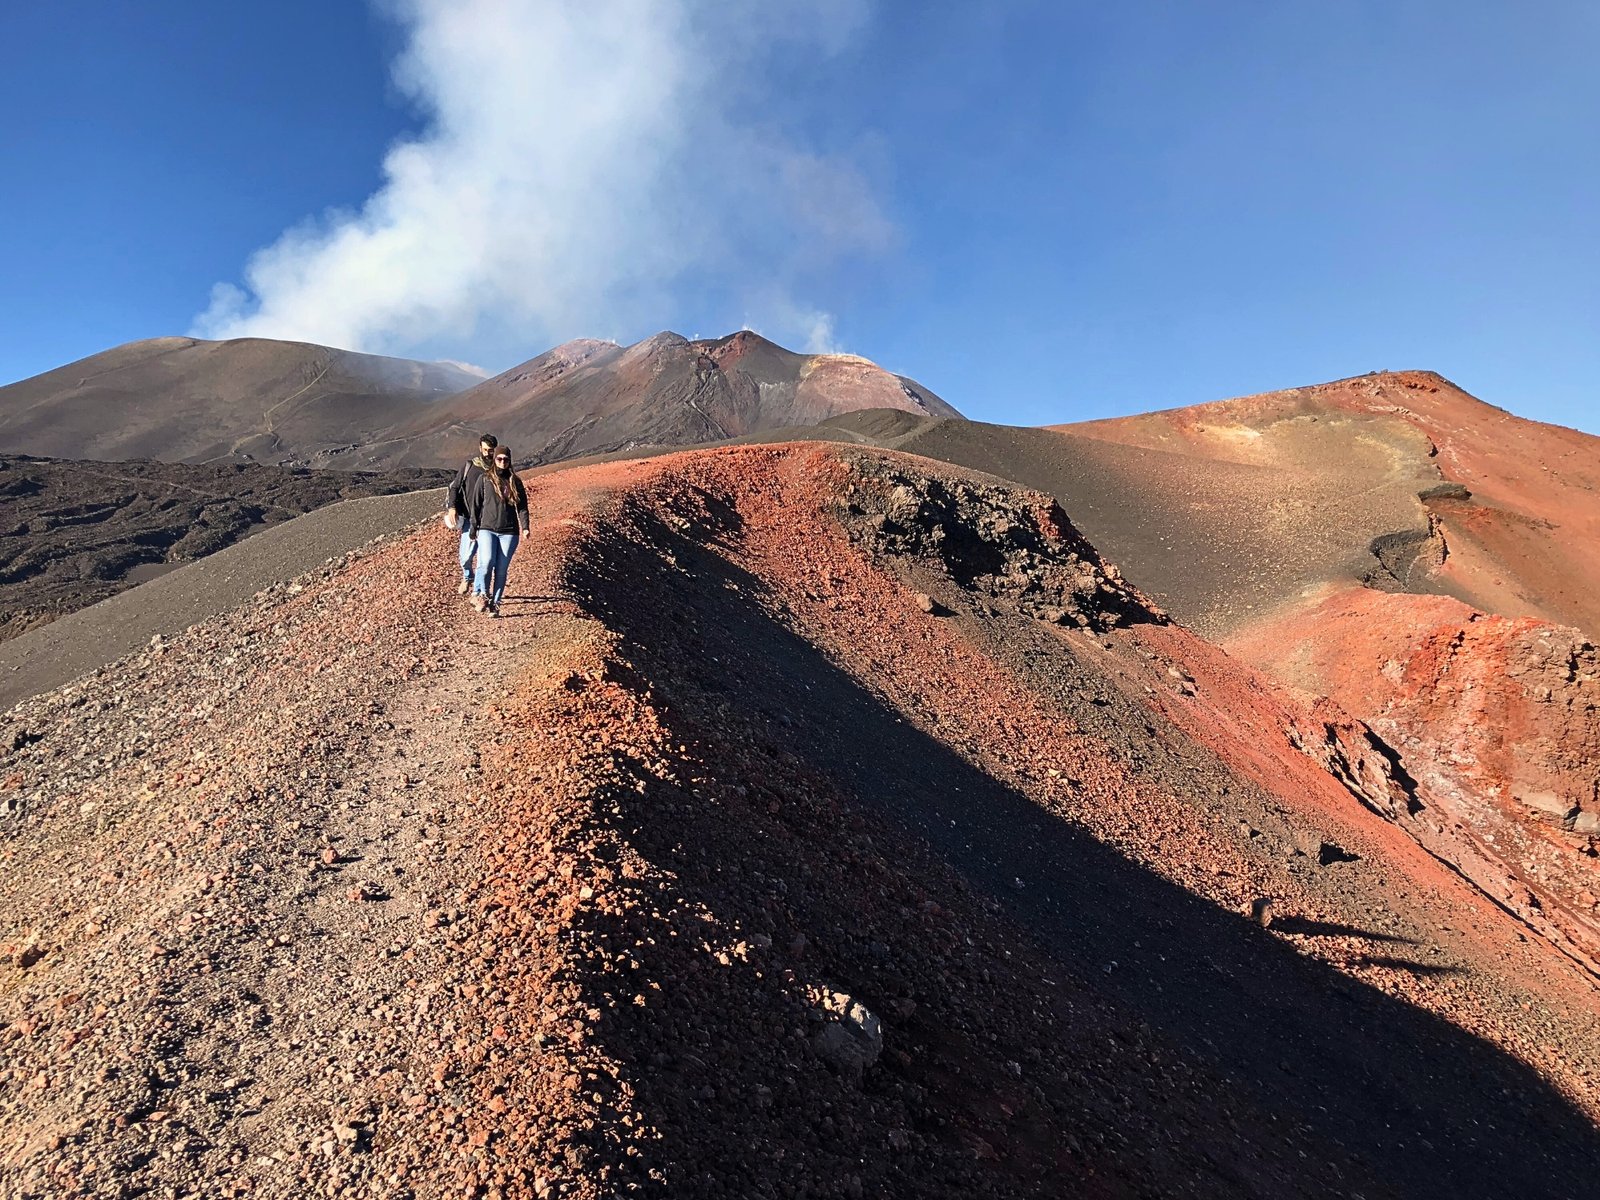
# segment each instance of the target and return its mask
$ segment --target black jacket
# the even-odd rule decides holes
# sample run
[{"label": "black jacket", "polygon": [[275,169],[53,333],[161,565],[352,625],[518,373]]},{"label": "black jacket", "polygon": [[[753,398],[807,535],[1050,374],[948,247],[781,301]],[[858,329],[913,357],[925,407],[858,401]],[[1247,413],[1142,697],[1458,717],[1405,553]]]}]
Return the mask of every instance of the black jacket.
[{"label": "black jacket", "polygon": [[497,534],[527,533],[529,528],[529,510],[526,490],[520,478],[513,472],[510,477],[511,503],[505,502],[491,484],[486,474],[480,472],[473,482],[468,498],[467,511],[474,530],[486,530]]},{"label": "black jacket", "polygon": [[448,487],[445,509],[454,509],[460,515],[469,515],[468,503],[474,486],[488,466],[480,454],[467,462]]}]

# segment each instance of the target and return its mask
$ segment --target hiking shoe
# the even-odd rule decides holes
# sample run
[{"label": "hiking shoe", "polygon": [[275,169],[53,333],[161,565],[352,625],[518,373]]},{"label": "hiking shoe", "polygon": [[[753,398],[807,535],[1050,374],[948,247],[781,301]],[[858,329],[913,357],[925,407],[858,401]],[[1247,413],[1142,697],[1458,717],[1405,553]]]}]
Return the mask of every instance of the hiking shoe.
[{"label": "hiking shoe", "polygon": [[480,613],[484,612],[487,606],[486,598],[480,593],[473,593],[470,603],[475,610]]},{"label": "hiking shoe", "polygon": [[498,605],[490,604],[487,609],[487,614],[493,618],[499,618],[501,615],[500,610]]},{"label": "hiking shoe", "polygon": [[467,594],[471,587],[469,579],[463,578],[459,583],[456,590],[459,595],[463,595]]}]

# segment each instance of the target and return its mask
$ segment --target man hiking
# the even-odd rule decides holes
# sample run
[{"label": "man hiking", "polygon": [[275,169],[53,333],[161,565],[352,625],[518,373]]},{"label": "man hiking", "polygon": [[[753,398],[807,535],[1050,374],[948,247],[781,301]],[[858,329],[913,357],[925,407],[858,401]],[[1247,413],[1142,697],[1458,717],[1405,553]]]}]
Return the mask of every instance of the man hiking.
[{"label": "man hiking", "polygon": [[448,487],[445,507],[446,525],[460,530],[458,557],[461,574],[457,589],[458,594],[465,595],[472,589],[474,579],[473,562],[478,543],[469,508],[469,502],[473,486],[481,475],[489,469],[498,440],[494,434],[485,433],[480,436],[478,454],[465,464]]}]

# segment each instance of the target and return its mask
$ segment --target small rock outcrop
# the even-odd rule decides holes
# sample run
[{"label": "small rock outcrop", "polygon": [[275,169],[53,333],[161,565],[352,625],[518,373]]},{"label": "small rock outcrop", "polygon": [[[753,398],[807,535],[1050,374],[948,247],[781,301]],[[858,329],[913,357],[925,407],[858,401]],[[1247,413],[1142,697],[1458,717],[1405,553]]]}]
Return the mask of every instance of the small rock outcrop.
[{"label": "small rock outcrop", "polygon": [[811,1036],[811,1044],[817,1056],[841,1074],[858,1079],[878,1060],[883,1048],[882,1026],[879,1018],[858,1000],[847,994],[817,987],[811,992],[815,1005],[811,1015],[819,1024]]},{"label": "small rock outcrop", "polygon": [[1168,617],[1122,577],[1116,565],[1104,562],[1052,498],[982,478],[939,477],[904,467],[879,455],[851,457],[852,478],[844,493],[844,520],[852,538],[875,554],[905,557],[936,563],[953,582],[980,602],[1002,602],[1043,621],[1096,630],[1147,623],[1166,623]]}]

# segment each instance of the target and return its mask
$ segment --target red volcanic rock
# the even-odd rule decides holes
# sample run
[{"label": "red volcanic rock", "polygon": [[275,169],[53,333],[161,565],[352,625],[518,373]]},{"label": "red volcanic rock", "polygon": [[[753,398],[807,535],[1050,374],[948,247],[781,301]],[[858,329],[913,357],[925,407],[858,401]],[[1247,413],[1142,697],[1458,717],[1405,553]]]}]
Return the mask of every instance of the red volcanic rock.
[{"label": "red volcanic rock", "polygon": [[[27,778],[26,809],[0,816],[0,945],[51,948],[30,970],[0,960],[0,1192],[9,1195],[434,1195],[1037,1197],[1585,1194],[1600,1144],[1600,996],[1589,973],[1420,841],[1406,783],[1336,704],[1309,704],[1162,615],[1084,539],[1069,509],[991,477],[855,447],[743,446],[533,476],[534,527],[514,561],[504,621],[476,621],[455,593],[454,538],[435,523],[365,549],[0,717],[0,778]],[[325,846],[360,870],[320,870]],[[388,899],[348,902],[358,879]],[[1267,928],[1247,914],[1271,898]]]},{"label": "red volcanic rock", "polygon": [[1600,932],[1578,897],[1600,883],[1590,838],[1600,832],[1600,654],[1584,633],[1541,620],[1487,615],[1450,598],[1395,595],[1351,588],[1304,612],[1259,625],[1229,640],[1229,649],[1310,691],[1330,697],[1371,726],[1393,747],[1427,799],[1445,807],[1484,853],[1554,909],[1572,908],[1571,934],[1593,951],[1600,950]]},{"label": "red volcanic rock", "polygon": [[1330,696],[1403,745],[1424,737],[1437,749],[1436,770],[1474,788],[1491,789],[1563,824],[1592,827],[1600,810],[1600,664],[1594,644],[1577,630],[1529,618],[1507,618],[1483,614],[1449,598],[1391,595],[1353,588],[1294,618],[1295,641],[1279,621],[1231,639],[1228,646],[1251,660],[1271,665],[1301,686]]},{"label": "red volcanic rock", "polygon": [[[1087,464],[1056,489],[1071,508],[1074,489],[1082,490],[1088,533],[1166,608],[1278,679],[1333,702],[1309,707],[1293,728],[1293,743],[1349,785],[1372,810],[1394,820],[1536,930],[1592,964],[1600,947],[1600,929],[1581,897],[1596,890],[1600,755],[1595,642],[1600,616],[1600,438],[1523,419],[1478,400],[1436,374],[1405,370],[1144,415],[1058,427],[1062,447],[1051,457],[1037,443],[1017,463],[1041,475],[1052,457]],[[975,436],[953,427],[907,442],[917,447]],[[1116,482],[1119,496],[1105,497],[1077,479]],[[1240,761],[1261,759],[1258,742],[1227,752]]]}]

